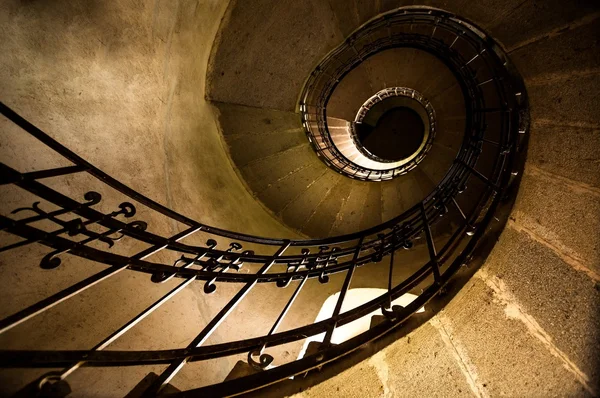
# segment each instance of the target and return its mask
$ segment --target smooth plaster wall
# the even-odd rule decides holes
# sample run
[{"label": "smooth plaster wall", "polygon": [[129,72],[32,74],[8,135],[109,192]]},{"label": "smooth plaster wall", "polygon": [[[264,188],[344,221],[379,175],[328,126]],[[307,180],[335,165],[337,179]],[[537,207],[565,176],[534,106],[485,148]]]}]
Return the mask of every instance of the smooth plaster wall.
[{"label": "smooth plaster wall", "polygon": [[[0,100],[73,151],[112,176],[158,202],[199,221],[227,229],[265,236],[296,237],[254,201],[236,174],[222,144],[212,107],[204,100],[205,73],[212,44],[228,1],[2,1],[0,7]],[[0,336],[2,348],[47,348],[88,349],[181,281],[170,281],[160,286],[149,282],[149,276],[125,271]],[[202,291],[202,282],[186,289],[111,346],[115,349],[167,348],[185,346],[237,289],[232,286],[222,286],[209,299]],[[34,244],[0,255],[2,318],[105,268],[101,265],[66,255],[58,270],[42,271],[38,266],[39,260],[49,249]],[[0,133],[0,159],[23,172],[68,164],[2,117]],[[108,369],[97,373],[88,369],[78,370],[68,380],[74,390],[82,388],[87,396],[123,396],[150,371],[160,372],[163,367]],[[84,175],[47,179],[44,183],[79,200],[87,190],[98,190],[104,197],[98,208],[110,212],[125,198]],[[176,383],[183,388],[221,381],[234,366],[226,360],[199,375],[179,376]],[[169,235],[183,230],[183,226],[138,205],[137,219],[147,221],[151,231]],[[0,391],[3,396],[45,370],[0,371]],[[0,209],[5,216],[15,208],[32,204],[35,198],[16,188],[3,189]],[[131,254],[146,248],[124,239],[114,247],[117,252]],[[161,253],[149,259],[171,264],[177,256]],[[214,334],[212,342],[219,341],[220,333],[228,334],[230,325]],[[209,237],[202,235],[185,242],[201,244]],[[12,241],[8,234],[1,234],[3,245]],[[42,208],[53,208],[44,202]]]}]

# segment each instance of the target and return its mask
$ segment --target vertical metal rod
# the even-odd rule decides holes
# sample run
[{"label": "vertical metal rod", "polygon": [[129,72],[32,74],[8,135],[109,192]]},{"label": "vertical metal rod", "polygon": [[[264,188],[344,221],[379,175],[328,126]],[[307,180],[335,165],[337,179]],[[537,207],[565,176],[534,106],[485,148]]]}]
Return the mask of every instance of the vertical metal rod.
[{"label": "vertical metal rod", "polygon": [[457,202],[454,197],[452,199],[453,203],[461,215],[464,220],[466,221],[466,216],[461,208]]},{"label": "vertical metal rod", "polygon": [[464,65],[466,66],[468,65],[477,58],[479,57],[479,54],[476,55],[470,60]]},{"label": "vertical metal rod", "polygon": [[481,86],[494,80],[494,78],[491,78],[483,82],[477,84],[477,86]]},{"label": "vertical metal rod", "polygon": [[[392,233],[392,248],[390,256],[389,276],[388,281],[388,295],[392,289],[393,274],[394,258],[395,253],[396,249],[395,245],[396,241],[396,237],[395,233]],[[391,295],[389,299],[389,305],[391,309],[392,304],[392,300]]]},{"label": "vertical metal rod", "polygon": [[269,336],[275,332],[283,320],[289,310],[293,304],[303,287],[308,278],[308,274],[304,276],[304,277],[299,284],[291,297],[283,310],[273,325],[269,332],[267,336]]},{"label": "vertical metal rod", "polygon": [[[102,350],[111,344],[161,306],[176,295],[196,279],[198,275],[195,275],[182,282],[176,287],[129,321],[91,349],[90,351],[98,351]],[[68,368],[66,368],[57,375],[62,380],[66,378],[83,365],[86,361],[81,361]],[[192,260],[180,268],[187,268],[205,256],[207,252],[205,252],[195,256]]]},{"label": "vertical metal rod", "polygon": [[481,138],[481,141],[497,146],[501,145],[497,142],[483,138]]},{"label": "vertical metal rod", "polygon": [[[104,280],[124,270],[128,267],[129,263],[114,267],[110,267],[53,295],[27,308],[0,321],[0,334],[5,332],[35,316],[76,295]],[[136,260],[142,260],[167,247],[167,245],[156,245],[146,249],[130,258]],[[170,240],[180,240],[199,230],[202,227],[192,227],[172,237]]]},{"label": "vertical metal rod", "polygon": [[500,189],[485,176],[463,161],[459,160],[458,162],[462,164],[465,168],[479,179],[487,185],[491,187],[494,191],[498,192],[499,190]]},{"label": "vertical metal rod", "polygon": [[[95,346],[89,351],[101,351],[120,337],[140,322],[163,304],[172,298],[196,279],[196,275],[189,278],[170,291],[170,292],[151,305],[124,325]],[[59,375],[60,379],[64,379],[71,374],[85,363],[85,361],[80,361],[72,366],[63,370]]]},{"label": "vertical metal rod", "polygon": [[458,35],[457,35],[449,47],[451,49],[454,45],[460,36]]},{"label": "vertical metal rod", "polygon": [[[352,278],[354,272],[356,267],[356,263],[362,247],[364,236],[361,236],[358,241],[352,260],[352,264],[347,273],[335,308],[331,318],[335,319],[340,313],[343,302],[346,294],[349,288]],[[323,341],[325,345],[329,345],[334,331],[336,327],[337,322],[334,323],[327,331]]]},{"label": "vertical metal rod", "polygon": [[426,236],[427,244],[429,252],[430,260],[432,264],[432,267],[434,278],[435,283],[439,283],[440,277],[439,265],[437,261],[437,255],[430,227],[427,218],[425,207],[422,201],[421,204],[421,213],[423,222],[423,226]]},{"label": "vertical metal rod", "polygon": [[[216,329],[227,317],[244,298],[256,284],[256,279],[244,286],[221,310],[206,326],[188,345],[187,349],[197,348],[203,344],[212,334]],[[173,378],[189,360],[189,356],[172,362],[156,381],[146,389],[143,396],[156,396],[164,386],[170,382]],[[285,241],[284,243],[271,258],[255,275],[260,275],[266,273],[271,267],[275,263],[276,259],[284,253],[290,245],[290,241]]]}]

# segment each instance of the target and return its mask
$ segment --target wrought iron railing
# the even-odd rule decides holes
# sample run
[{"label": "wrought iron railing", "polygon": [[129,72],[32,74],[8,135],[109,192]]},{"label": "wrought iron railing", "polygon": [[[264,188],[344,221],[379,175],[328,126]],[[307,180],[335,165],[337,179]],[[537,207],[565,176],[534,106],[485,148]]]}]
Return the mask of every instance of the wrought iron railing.
[{"label": "wrought iron railing", "polygon": [[[399,47],[410,47],[430,52],[444,62],[458,80],[465,98],[466,130],[465,140],[476,139],[477,134],[485,130],[485,113],[498,111],[503,112],[509,108],[507,93],[503,88],[505,70],[502,59],[506,56],[481,30],[449,13],[437,9],[419,8],[403,8],[383,15],[370,21],[352,34],[348,39],[330,53],[315,69],[306,81],[301,97],[299,106],[305,131],[317,154],[329,167],[352,178],[368,181],[386,180],[404,174],[417,165],[411,163],[399,166],[393,170],[379,170],[358,166],[343,155],[332,142],[328,128],[327,105],[336,87],[343,78],[367,58],[387,49]],[[494,86],[496,92],[487,91],[488,86]]]},{"label": "wrought iron railing", "polygon": [[[167,366],[144,392],[149,396],[159,393],[186,364],[244,355],[251,373],[239,379],[201,387],[192,392],[210,396],[240,394],[320,368],[397,327],[439,293],[476,248],[510,184],[521,135],[525,130],[526,99],[518,78],[507,67],[508,60],[488,36],[450,15],[435,10],[401,10],[372,21],[343,46],[366,56],[389,46],[409,45],[440,53],[461,79],[470,117],[460,153],[441,183],[424,200],[402,214],[378,226],[348,235],[311,240],[299,240],[258,237],[205,225],[172,210],[135,191],[88,163],[2,103],[0,109],[3,116],[72,164],[62,167],[26,172],[1,164],[1,187],[16,187],[37,197],[36,201],[5,212],[0,217],[1,230],[20,240],[1,245],[0,254],[36,243],[49,248],[38,265],[46,271],[68,266],[69,259],[82,258],[106,265],[106,268],[0,320],[0,335],[18,326],[124,271],[148,274],[147,290],[175,277],[182,282],[93,346],[78,350],[0,350],[1,368],[59,368],[34,381],[34,387],[47,392],[68,382],[68,378],[82,367],[145,366],[161,364]],[[183,290],[201,286],[204,295],[212,294],[227,282],[240,288],[185,347],[131,351],[110,349],[110,345]],[[273,293],[289,288],[291,293],[267,333],[250,338],[207,345],[206,340],[259,283],[270,288]],[[331,317],[318,322],[309,321],[280,331],[282,321],[294,320],[295,301],[310,281],[328,285],[334,275],[340,276],[339,297]],[[361,267],[389,266],[386,293],[353,309],[342,312],[343,301]],[[318,73],[309,81],[310,92],[320,92],[317,97],[302,96],[302,110],[309,118],[305,123],[318,126],[314,136],[327,142],[323,105],[332,87],[316,91]],[[340,344],[332,344],[334,331],[379,309],[387,320]],[[67,178],[76,174],[87,174],[104,188],[86,191],[83,198],[54,189],[45,179]],[[324,333],[324,339],[317,349],[300,358],[285,359],[277,355],[279,346],[302,343],[305,339]],[[142,207],[145,214],[159,214],[186,227],[171,235],[152,229],[147,219],[138,218]],[[394,272],[403,267],[406,253],[421,247],[428,253],[421,263],[412,265],[410,275],[397,281]],[[103,189],[116,191],[123,198],[113,211],[101,211]],[[116,250],[123,241],[144,243],[147,248],[128,255]],[[407,307],[391,306],[392,301],[411,291],[419,296]],[[169,252],[176,260],[167,263],[156,256]],[[340,77],[354,65],[341,62]],[[201,236],[205,244],[185,243],[191,238]],[[331,62],[341,55],[339,48],[326,58]],[[41,220],[54,225],[50,230],[37,226]],[[473,55],[457,51],[457,47],[471,48]],[[449,36],[450,42],[439,38],[443,32]],[[400,34],[387,34],[397,28]],[[344,162],[333,155],[332,161]]]},{"label": "wrought iron railing", "polygon": [[[350,130],[350,134],[355,147],[359,151],[366,157],[377,161],[382,166],[388,165],[387,170],[392,170],[398,166],[404,166],[403,171],[399,174],[404,174],[413,169],[423,160],[432,147],[436,132],[436,121],[435,112],[430,102],[420,93],[413,89],[405,87],[392,87],[381,90],[367,100],[359,109],[354,121],[351,125]],[[408,157],[399,161],[383,159],[369,151],[360,141],[356,127],[356,123],[362,123],[369,111],[377,104],[388,98],[401,97],[409,98],[419,104],[421,109],[417,113],[423,120],[425,127],[423,141],[416,151]],[[387,168],[378,166],[377,170],[383,170]],[[355,164],[362,166],[355,161]],[[343,153],[339,148],[335,148]]]}]

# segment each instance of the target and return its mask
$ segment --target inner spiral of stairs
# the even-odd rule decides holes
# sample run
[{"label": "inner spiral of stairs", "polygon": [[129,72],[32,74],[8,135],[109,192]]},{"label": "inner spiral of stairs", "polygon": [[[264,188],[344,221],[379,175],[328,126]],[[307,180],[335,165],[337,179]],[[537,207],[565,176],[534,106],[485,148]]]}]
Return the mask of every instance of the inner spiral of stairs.
[{"label": "inner spiral of stairs", "polygon": [[[465,126],[465,104],[460,86],[449,68],[435,56],[425,51],[412,48],[393,48],[369,57],[340,81],[327,105],[327,118],[330,135],[334,138],[340,135],[339,146],[355,147],[348,133],[348,127],[365,101],[379,91],[389,87],[409,87],[422,93],[431,103],[436,112],[437,134],[430,151],[417,168],[397,178],[373,184],[348,178],[326,167],[318,158],[302,132],[302,126],[296,114],[290,111],[250,108],[229,104],[215,103],[221,112],[221,130],[231,156],[248,188],[268,210],[290,227],[309,237],[323,237],[348,233],[372,227],[399,215],[426,197],[441,180],[454,160],[461,145]],[[388,141],[397,137],[392,126],[373,135],[364,134],[365,147],[385,147],[389,151],[380,153],[397,160],[413,153],[422,132],[414,132],[412,143]],[[382,125],[391,121],[397,126],[397,122],[390,118],[407,113],[400,108],[376,120]],[[243,123],[231,122],[233,114],[246,119]],[[407,116],[412,118],[417,130],[421,129],[417,118],[410,112]],[[212,84],[218,88],[221,77],[216,75]],[[252,122],[253,132],[244,126]],[[219,71],[223,66],[214,67]]]},{"label": "inner spiral of stairs", "polygon": [[417,151],[422,142],[425,135],[425,129],[423,121],[419,115],[409,107],[393,107],[382,114],[375,120],[375,125],[362,124],[363,128],[358,130],[358,138],[361,145],[370,152],[377,156],[386,160],[401,160],[408,157]]}]

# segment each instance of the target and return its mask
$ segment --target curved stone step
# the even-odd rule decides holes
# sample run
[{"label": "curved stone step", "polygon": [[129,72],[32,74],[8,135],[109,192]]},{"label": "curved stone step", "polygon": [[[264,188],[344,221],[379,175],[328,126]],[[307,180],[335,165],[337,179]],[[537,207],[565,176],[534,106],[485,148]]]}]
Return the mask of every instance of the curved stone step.
[{"label": "curved stone step", "polygon": [[439,145],[436,145],[434,140],[434,144],[428,154],[418,166],[429,178],[430,181],[437,186],[449,170],[456,157],[458,150],[453,150],[447,147]]},{"label": "curved stone step", "polygon": [[[281,216],[283,220],[286,224],[295,228],[312,237],[312,229],[310,233],[306,228],[318,208],[326,198],[331,198],[330,193],[335,194],[334,187],[347,178],[325,167],[322,175],[319,176],[315,182],[293,201],[288,204],[282,211]],[[311,156],[315,156],[313,152]]]},{"label": "curved stone step", "polygon": [[363,62],[342,78],[334,90],[327,105],[327,115],[334,118],[343,119],[349,121],[353,121],[358,111],[365,101],[378,91],[371,84],[369,73]]},{"label": "curved stone step", "polygon": [[422,171],[418,168],[405,175],[397,178],[393,180],[381,182],[382,200],[382,221],[386,221],[401,214],[403,212],[409,209],[425,197],[434,187],[427,177],[422,175]]},{"label": "curved stone step", "polygon": [[[421,170],[415,170],[407,175],[384,183],[363,182],[345,177],[328,168],[318,157],[302,132],[298,116],[294,113],[229,104],[216,103],[222,136],[241,177],[252,194],[287,225],[312,237],[324,237],[333,234],[343,234],[377,225],[381,222],[384,214],[398,215],[402,209],[406,209],[421,200],[433,187],[429,176]],[[396,187],[395,189],[403,192],[402,206],[385,206],[384,185]],[[435,163],[435,156],[427,162]]]},{"label": "curved stone step", "polygon": [[278,216],[285,210],[288,205],[294,201],[315,183],[323,173],[325,165],[318,163],[313,163],[290,174],[272,184],[266,189],[257,193],[257,197],[272,211]]},{"label": "curved stone step", "polygon": [[303,130],[299,116],[295,113],[237,105],[221,103],[212,103],[217,111],[220,130],[224,140],[228,146],[230,155],[234,163],[239,167],[243,167],[252,162],[291,148],[308,143]]},{"label": "curved stone step", "polygon": [[268,1],[237,2],[229,7],[223,19],[209,62],[206,85],[206,95],[208,99],[215,101],[291,111],[295,109],[299,93],[306,78],[318,62],[332,49],[343,41],[344,37],[337,28],[332,11],[328,4],[320,1],[298,2],[284,2]]},{"label": "curved stone step", "polygon": [[375,54],[364,61],[364,66],[368,71],[368,75],[375,91],[390,87],[408,87],[417,90],[429,100],[435,96],[443,89],[456,81],[453,75],[446,65],[435,56],[425,51],[412,48],[393,48]]},{"label": "curved stone step", "polygon": [[348,183],[348,178],[344,177],[326,194],[318,205],[313,213],[303,226],[301,232],[312,237],[327,237],[333,226],[337,215],[352,189],[352,185]]},{"label": "curved stone step", "polygon": [[361,220],[371,183],[365,182],[358,184],[352,184],[351,189],[348,195],[344,200],[342,205],[339,211],[336,215],[335,221],[330,232],[331,236],[335,236],[357,231]]}]

